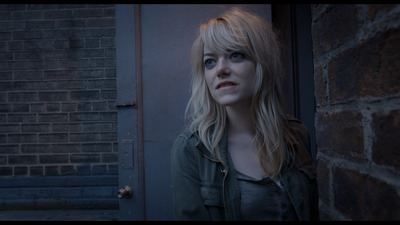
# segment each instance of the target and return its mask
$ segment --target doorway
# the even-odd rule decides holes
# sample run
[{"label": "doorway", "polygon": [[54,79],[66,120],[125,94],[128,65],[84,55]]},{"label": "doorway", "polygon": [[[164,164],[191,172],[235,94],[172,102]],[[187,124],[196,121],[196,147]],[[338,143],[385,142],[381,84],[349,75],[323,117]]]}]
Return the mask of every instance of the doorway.
[{"label": "doorway", "polygon": [[[170,173],[170,152],[173,142],[184,126],[184,114],[189,95],[191,72],[190,57],[190,48],[195,38],[198,26],[210,18],[235,5],[201,4],[154,4],[132,5],[125,4],[116,6],[117,91],[118,124],[119,178],[120,188],[130,187],[133,193],[120,199],[120,220],[173,220],[171,180]],[[267,4],[251,4],[247,5],[236,5],[247,9],[264,17],[267,21],[271,21],[271,6]]]}]

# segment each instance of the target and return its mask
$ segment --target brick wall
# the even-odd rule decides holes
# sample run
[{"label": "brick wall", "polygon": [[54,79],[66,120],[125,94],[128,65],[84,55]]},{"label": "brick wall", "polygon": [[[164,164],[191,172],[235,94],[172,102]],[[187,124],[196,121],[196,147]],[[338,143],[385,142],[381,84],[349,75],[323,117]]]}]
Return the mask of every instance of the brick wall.
[{"label": "brick wall", "polygon": [[[115,9],[113,5],[90,5],[79,4],[73,5],[51,4],[0,4],[0,198],[2,205],[18,205],[15,198],[25,199],[24,204],[35,201],[45,205],[46,201],[54,203],[54,199],[68,199],[64,205],[72,204],[71,199],[93,198],[98,205],[100,198],[116,199],[110,202],[115,206],[118,202],[115,196],[118,168],[117,137],[117,113],[115,108],[116,94]],[[65,195],[65,189],[49,192],[43,189],[53,189],[54,187],[71,189],[75,188],[78,192]],[[21,183],[24,188],[18,196],[6,194],[13,188],[22,188]],[[90,194],[77,190],[87,190],[86,186],[98,188]]]},{"label": "brick wall", "polygon": [[319,184],[321,220],[400,220],[400,50],[400,5],[347,5],[312,5],[312,29],[314,64],[316,111],[315,125],[318,156],[318,180]]}]

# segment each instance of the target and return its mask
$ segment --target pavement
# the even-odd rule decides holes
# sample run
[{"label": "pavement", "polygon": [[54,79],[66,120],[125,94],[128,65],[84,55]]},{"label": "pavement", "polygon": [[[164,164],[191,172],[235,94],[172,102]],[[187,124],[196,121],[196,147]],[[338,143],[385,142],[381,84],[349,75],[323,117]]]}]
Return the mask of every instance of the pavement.
[{"label": "pavement", "polygon": [[6,211],[0,211],[0,221],[118,221],[119,215],[119,210],[28,210],[8,210]]}]

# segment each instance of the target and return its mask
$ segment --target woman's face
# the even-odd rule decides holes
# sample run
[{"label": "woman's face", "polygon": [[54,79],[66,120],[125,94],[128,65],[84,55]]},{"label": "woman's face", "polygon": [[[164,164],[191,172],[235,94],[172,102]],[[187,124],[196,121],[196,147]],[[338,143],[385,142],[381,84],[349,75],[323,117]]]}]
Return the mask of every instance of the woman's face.
[{"label": "woman's face", "polygon": [[255,84],[255,76],[256,66],[254,62],[250,60],[242,52],[230,52],[224,55],[221,55],[213,52],[206,47],[204,47],[204,53],[203,60],[205,71],[204,71],[206,82],[211,94],[215,101],[224,106],[229,106],[240,103],[241,104],[245,104],[247,107],[250,102]]}]

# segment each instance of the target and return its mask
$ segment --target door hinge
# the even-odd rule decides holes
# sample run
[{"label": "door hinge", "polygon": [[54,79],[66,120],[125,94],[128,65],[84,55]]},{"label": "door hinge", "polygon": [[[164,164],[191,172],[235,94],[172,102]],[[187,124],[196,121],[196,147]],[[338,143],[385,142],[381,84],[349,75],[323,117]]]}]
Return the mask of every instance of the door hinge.
[{"label": "door hinge", "polygon": [[136,109],[137,109],[137,105],[136,101],[131,101],[133,102],[117,102],[116,105],[117,108],[128,107],[132,107]]}]

